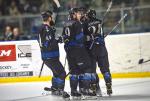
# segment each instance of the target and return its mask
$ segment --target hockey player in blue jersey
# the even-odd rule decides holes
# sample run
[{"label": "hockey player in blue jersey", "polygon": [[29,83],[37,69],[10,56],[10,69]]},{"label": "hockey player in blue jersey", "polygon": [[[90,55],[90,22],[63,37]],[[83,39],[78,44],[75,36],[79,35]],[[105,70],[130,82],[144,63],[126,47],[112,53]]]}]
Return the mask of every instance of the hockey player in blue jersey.
[{"label": "hockey player in blue jersey", "polygon": [[41,14],[43,19],[43,23],[40,29],[39,34],[39,41],[41,49],[42,60],[43,60],[45,65],[50,68],[53,73],[52,84],[51,88],[50,89],[52,92],[52,94],[60,95],[64,97],[65,98],[66,98],[70,97],[68,93],[64,91],[65,81],[66,73],[60,61],[59,60],[59,45],[58,47],[59,40],[58,40],[55,38],[56,34],[55,36],[56,29],[54,27],[54,23],[52,19],[52,12],[50,11],[46,11]]}]

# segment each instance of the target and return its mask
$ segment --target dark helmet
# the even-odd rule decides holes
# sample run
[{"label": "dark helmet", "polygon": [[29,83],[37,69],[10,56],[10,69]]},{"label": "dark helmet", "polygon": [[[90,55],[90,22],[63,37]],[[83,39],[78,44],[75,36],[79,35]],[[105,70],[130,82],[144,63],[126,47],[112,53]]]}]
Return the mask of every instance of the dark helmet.
[{"label": "dark helmet", "polygon": [[69,11],[69,15],[73,15],[74,14],[74,10],[73,9],[75,8],[71,8]]},{"label": "dark helmet", "polygon": [[79,8],[82,14],[86,14],[87,12],[87,8],[83,7],[81,7]]},{"label": "dark helmet", "polygon": [[87,12],[87,16],[90,18],[96,18],[96,11],[92,9],[91,9]]},{"label": "dark helmet", "polygon": [[41,15],[44,21],[46,21],[50,16],[51,18],[53,13],[51,11],[47,10],[47,11],[41,13]]}]

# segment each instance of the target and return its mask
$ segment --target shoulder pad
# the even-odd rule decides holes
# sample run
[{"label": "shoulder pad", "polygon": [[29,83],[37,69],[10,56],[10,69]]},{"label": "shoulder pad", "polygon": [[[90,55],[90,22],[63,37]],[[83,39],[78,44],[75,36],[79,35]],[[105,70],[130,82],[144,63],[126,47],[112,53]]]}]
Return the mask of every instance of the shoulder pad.
[{"label": "shoulder pad", "polygon": [[88,25],[90,26],[98,24],[101,24],[102,22],[102,21],[98,19],[93,19],[95,20],[89,21]]}]

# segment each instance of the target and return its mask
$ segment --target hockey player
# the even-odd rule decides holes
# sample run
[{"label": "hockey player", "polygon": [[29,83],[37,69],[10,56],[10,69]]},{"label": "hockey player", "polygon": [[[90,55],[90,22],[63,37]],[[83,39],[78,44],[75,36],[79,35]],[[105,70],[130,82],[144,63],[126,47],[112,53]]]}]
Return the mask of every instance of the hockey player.
[{"label": "hockey player", "polygon": [[[91,57],[93,61],[92,63],[94,68],[93,71],[94,72],[96,73],[96,63],[98,63],[98,65],[103,76],[105,81],[107,90],[107,94],[110,95],[112,94],[112,87],[111,89],[112,84],[112,80],[110,71],[109,67],[109,63],[107,50],[105,44],[104,38],[104,34],[103,29],[101,23],[102,21],[96,18],[96,11],[94,10],[89,10],[87,14],[88,18],[87,27],[87,32],[84,34],[87,34],[87,39],[91,39],[85,44],[87,44]],[[99,90],[99,81],[98,76],[99,75],[95,74],[97,78],[97,86]]]},{"label": "hockey player", "polygon": [[45,65],[47,65],[52,71],[53,72],[52,85],[50,89],[51,92],[52,90],[52,94],[59,95],[63,96],[64,98],[68,98],[71,96],[66,92],[64,91],[65,81],[66,73],[60,61],[59,60],[59,53],[58,40],[56,40],[55,36],[55,32],[56,30],[53,25],[54,25],[54,23],[52,19],[52,12],[50,11],[46,11],[41,14],[43,19],[43,23],[39,32],[39,41],[41,49],[42,59],[44,61]]},{"label": "hockey player", "polygon": [[[92,56],[88,48],[89,41],[86,41],[89,39],[86,39],[85,44],[85,46],[89,54],[91,63],[91,67],[89,68],[88,72],[91,77],[90,89],[94,92],[95,92],[98,97],[101,97],[102,96],[101,91],[99,84],[99,80],[98,76],[96,72],[96,61]],[[87,11],[87,9],[82,7],[83,8],[79,8],[82,10],[82,16],[81,21],[83,26],[84,34],[87,35],[88,31],[88,19],[89,21],[87,14],[88,9]],[[79,89],[82,89],[82,86],[85,86],[81,84],[83,83],[82,82],[80,83],[79,84]]]},{"label": "hockey player", "polygon": [[63,37],[64,37],[65,49],[67,55],[68,65],[69,63],[69,68],[71,72],[70,79],[71,92],[71,96],[76,97],[80,97],[81,95],[77,89],[80,79],[84,84],[84,88],[83,86],[82,94],[85,96],[93,96],[97,95],[92,92],[90,92],[90,89],[89,89],[91,77],[88,73],[88,69],[90,68],[91,64],[90,59],[85,47],[84,46],[85,37],[83,31],[83,27],[80,20],[81,18],[81,13],[79,8],[74,8],[72,9],[71,9],[69,13],[70,13],[70,20],[69,20],[64,24]]}]

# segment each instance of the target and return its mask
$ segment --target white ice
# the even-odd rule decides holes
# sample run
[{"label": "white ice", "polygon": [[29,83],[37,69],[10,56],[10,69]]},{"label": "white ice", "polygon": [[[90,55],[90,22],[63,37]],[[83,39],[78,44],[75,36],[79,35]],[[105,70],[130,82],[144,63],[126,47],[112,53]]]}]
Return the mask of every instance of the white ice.
[{"label": "white ice", "polygon": [[[100,98],[100,101],[123,101],[150,101],[150,78],[139,78],[137,79],[113,79],[113,95],[110,97],[107,96],[106,93],[105,85],[103,80],[100,81],[101,88],[103,93],[103,97]],[[52,96],[53,95],[46,96],[42,96],[43,88],[47,86],[48,87],[52,86],[50,82],[33,82],[31,83],[18,83],[4,84],[0,84],[0,101],[62,101],[64,100],[60,97]],[[69,83],[67,80],[66,83],[65,90],[69,92],[70,92],[70,88]],[[98,99],[97,101],[99,101]]]}]

